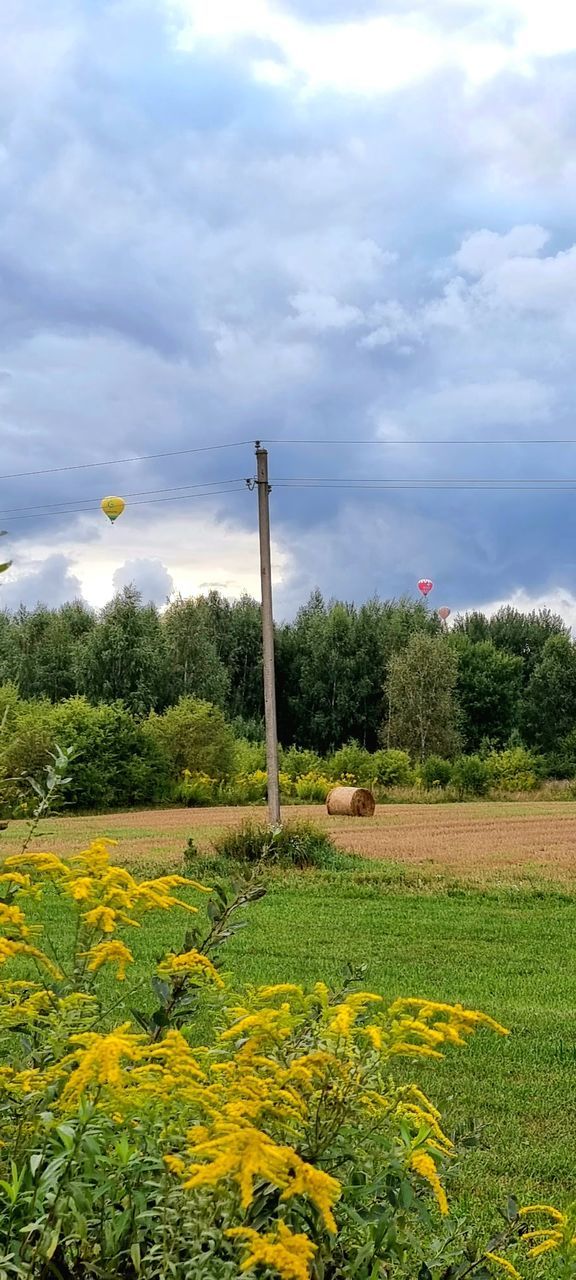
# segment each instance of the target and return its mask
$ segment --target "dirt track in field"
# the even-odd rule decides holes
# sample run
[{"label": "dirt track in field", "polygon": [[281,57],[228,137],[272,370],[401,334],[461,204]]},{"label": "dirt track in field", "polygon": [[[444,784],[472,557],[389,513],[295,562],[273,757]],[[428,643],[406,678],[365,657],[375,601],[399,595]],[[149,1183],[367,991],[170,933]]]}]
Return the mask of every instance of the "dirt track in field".
[{"label": "dirt track in field", "polygon": [[[475,879],[549,877],[563,881],[576,881],[576,802],[482,803],[456,805],[382,805],[371,819],[328,818],[322,806],[285,808],[284,818],[313,819],[327,828],[341,847],[368,858],[404,864],[427,873]],[[250,817],[265,821],[265,809],[217,808],[192,810],[171,809],[85,817],[50,819],[46,833],[34,846],[69,853],[84,847],[95,835],[104,835],[119,840],[118,861],[175,864],[190,835],[200,849],[208,849],[214,836],[227,827],[235,825]],[[5,852],[16,850],[22,838],[23,824],[14,822],[1,838]]]}]

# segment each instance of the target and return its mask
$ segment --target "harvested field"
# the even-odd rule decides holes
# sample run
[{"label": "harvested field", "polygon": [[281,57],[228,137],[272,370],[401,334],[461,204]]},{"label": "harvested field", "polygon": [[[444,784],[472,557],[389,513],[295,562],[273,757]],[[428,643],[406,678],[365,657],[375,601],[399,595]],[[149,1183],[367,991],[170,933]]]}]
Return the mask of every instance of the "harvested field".
[{"label": "harvested field", "polygon": [[[444,805],[393,805],[380,807],[372,819],[328,817],[323,806],[301,806],[283,809],[285,818],[313,819],[329,830],[341,847],[366,858],[399,863],[431,875],[449,875],[470,880],[547,877],[564,883],[576,880],[576,802],[537,802],[509,803],[487,802]],[[217,833],[250,817],[265,821],[265,809],[221,808],[206,809],[173,809],[52,819],[45,826],[47,833],[33,847],[72,852],[97,835],[106,835],[119,841],[118,860],[173,864],[180,856],[190,835],[200,849],[207,849]],[[1,840],[6,852],[19,846],[25,824],[13,822]]]}]

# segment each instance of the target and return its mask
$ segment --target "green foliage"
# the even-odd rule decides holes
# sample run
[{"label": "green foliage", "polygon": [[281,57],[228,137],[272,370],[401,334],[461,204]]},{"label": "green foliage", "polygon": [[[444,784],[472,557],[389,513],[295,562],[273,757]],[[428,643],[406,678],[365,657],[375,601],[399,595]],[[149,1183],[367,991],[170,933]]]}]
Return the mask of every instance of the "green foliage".
[{"label": "green foliage", "polygon": [[302,821],[287,822],[281,828],[274,830],[264,823],[246,821],[239,827],[227,831],[213,841],[217,855],[233,862],[289,866],[305,869],[314,867],[329,870],[338,870],[350,866],[350,855],[342,854],[327,833],[313,823]]},{"label": "green foliage", "polygon": [[184,696],[195,696],[222,706],[228,700],[230,677],[220,657],[207,614],[200,601],[180,597],[166,609],[163,621],[163,628],[171,674],[171,701]]},{"label": "green foliage", "polygon": [[345,778],[353,785],[368,785],[374,780],[374,771],[373,756],[357,742],[351,741],[346,744],[328,758],[326,765],[326,771],[329,778],[335,781]]},{"label": "green foliage", "polygon": [[423,761],[430,753],[451,757],[458,747],[457,714],[455,695],[458,667],[457,653],[447,637],[417,633],[411,637],[404,650],[391,658],[388,669],[387,688],[389,711],[386,733],[390,744],[405,749],[416,759]]},{"label": "green foliage", "polygon": [[[408,750],[414,761],[430,752],[452,757],[462,750],[474,753],[488,740],[493,750],[504,747],[518,725],[526,744],[550,756],[550,768],[567,771],[557,750],[576,722],[572,641],[562,620],[546,610],[524,614],[507,606],[489,619],[479,612],[455,619],[450,632],[440,631],[438,619],[419,602],[370,600],[359,607],[342,601],[327,601],[316,591],[292,622],[276,627],[276,656],[279,736],[288,745],[286,774],[293,781],[306,774],[327,772],[321,760],[352,741],[373,753],[380,744]],[[95,705],[122,701],[137,718],[145,718],[152,709],[159,714],[186,695],[220,706],[236,737],[258,745],[263,737],[261,625],[259,604],[246,596],[232,603],[213,591],[207,595],[173,601],[162,615],[129,586],[98,614],[78,601],[55,609],[42,605],[31,611],[0,612],[0,682],[15,684],[22,699],[57,703],[80,693]],[[251,774],[264,766],[261,757],[241,760],[234,768],[237,774]],[[445,656],[450,650],[459,663],[455,685]],[[407,660],[420,637],[424,644],[417,662]],[[293,760],[292,751],[309,750],[308,762]],[[391,676],[401,685],[390,701]],[[357,777],[357,766],[344,772]]]},{"label": "green foliage", "polygon": [[133,587],[128,587],[103,610],[99,625],[90,632],[83,648],[81,690],[94,702],[123,700],[132,711],[141,716],[153,708],[163,707],[169,699],[170,668],[165,636],[157,610],[153,605],[143,605],[139,594]]},{"label": "green foliage", "polygon": [[281,759],[281,769],[293,781],[306,775],[320,771],[323,763],[321,757],[314,751],[293,747],[282,752]]},{"label": "green foliage", "polygon": [[372,776],[382,787],[404,787],[412,785],[415,780],[415,772],[407,752],[393,748],[377,751],[372,757]]},{"label": "green foliage", "polygon": [[540,660],[535,667],[524,696],[520,714],[521,726],[525,740],[529,745],[540,751],[552,751],[556,742],[569,734],[576,723],[576,646],[566,634],[552,636],[545,642]]},{"label": "green foliage", "polygon": [[511,748],[499,753],[493,752],[488,755],[486,761],[492,786],[508,792],[534,790],[544,769],[544,762],[531,751],[519,746]]},{"label": "green foliage", "polygon": [[294,785],[294,795],[296,799],[304,803],[313,804],[324,803],[333,785],[333,780],[329,779],[322,774],[313,771],[297,779]]},{"label": "green foliage", "polygon": [[497,748],[505,745],[515,724],[522,679],[522,659],[497,648],[493,642],[488,640],[474,642],[466,635],[455,635],[453,642],[458,658],[458,673],[456,692],[459,709],[459,725],[464,745],[468,751],[476,751],[485,737],[489,735]]},{"label": "green foliage", "polygon": [[47,701],[35,702],[13,701],[11,689],[4,686],[2,692],[7,710],[4,731],[0,738],[0,771],[5,780],[3,788],[5,800],[12,808],[27,794],[29,777],[39,773],[46,765],[52,743],[57,742],[72,750],[74,759],[70,779],[63,794],[64,803],[76,809],[102,809],[156,802],[167,792],[171,775],[169,761],[160,744],[154,742],[121,703],[93,706],[83,697],[74,697],[55,706]]},{"label": "green foliage", "polygon": [[489,790],[492,780],[490,768],[487,760],[476,754],[458,757],[453,764],[451,774],[451,784],[461,799],[471,796],[484,796]]},{"label": "green foliage", "polygon": [[448,761],[441,757],[436,755],[429,755],[421,765],[419,770],[422,783],[426,790],[430,790],[446,788],[450,783],[452,776],[452,764]]},{"label": "green foliage", "polygon": [[264,741],[250,741],[244,738],[236,737],[234,751],[234,772],[238,775],[250,774],[266,768],[266,747]]},{"label": "green foliage", "polygon": [[189,697],[182,697],[176,705],[169,708],[160,716],[152,712],[145,725],[145,731],[154,742],[164,749],[169,759],[175,779],[187,769],[191,774],[204,773],[213,778],[219,779],[231,773],[234,767],[236,745],[232,731],[221,710],[207,702]]}]

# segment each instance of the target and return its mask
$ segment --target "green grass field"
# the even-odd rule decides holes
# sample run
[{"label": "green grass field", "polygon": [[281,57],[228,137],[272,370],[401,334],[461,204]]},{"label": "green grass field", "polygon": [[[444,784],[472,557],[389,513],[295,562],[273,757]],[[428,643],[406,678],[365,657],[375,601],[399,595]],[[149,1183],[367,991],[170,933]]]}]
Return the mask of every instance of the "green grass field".
[{"label": "green grass field", "polygon": [[[463,1130],[473,1120],[480,1144],[466,1153],[455,1174],[451,1195],[463,1203],[483,1204],[482,1217],[487,1222],[495,1205],[515,1193],[521,1200],[548,1199],[561,1204],[575,1196],[576,1089],[576,899],[571,885],[551,878],[501,880],[497,867],[485,868],[483,885],[430,866],[354,859],[349,871],[326,873],[277,873],[271,877],[266,897],[246,910],[247,925],[228,946],[224,960],[234,982],[339,981],[347,961],[368,966],[363,984],[386,996],[415,995],[460,1002],[486,1011],[511,1029],[507,1039],[482,1031],[463,1049],[451,1049],[442,1064],[417,1064],[413,1074],[443,1110],[448,1128]],[[186,925],[182,912],[158,916],[129,937],[137,959],[126,988],[133,988],[166,950],[180,945]],[[65,937],[60,905],[50,905],[50,930],[60,945]],[[158,872],[175,866],[175,858],[168,849],[155,861]],[[209,883],[215,868],[201,857],[197,875]],[[152,840],[143,847],[147,875],[153,867]],[[133,1007],[146,998],[141,988],[127,1000]],[[39,845],[58,847],[61,841],[50,838]],[[13,847],[18,833],[11,830],[9,844]],[[152,837],[154,815],[147,815]]]},{"label": "green grass field", "polygon": [[[576,971],[573,960],[573,942],[576,930],[576,904],[571,895],[553,888],[475,890],[461,889],[410,891],[394,885],[389,875],[369,877],[363,885],[347,872],[332,875],[294,873],[271,882],[267,896],[247,910],[247,925],[228,946],[224,960],[235,982],[340,980],[346,961],[369,966],[365,985],[386,996],[423,995],[486,1010],[511,1029],[508,1040],[482,1031],[463,1049],[450,1049],[443,1064],[419,1064],[411,1070],[443,1110],[450,1128],[465,1128],[471,1120],[478,1128],[479,1146],[467,1153],[455,1176],[453,1194],[460,1200],[484,1203],[483,1216],[511,1193],[526,1201],[545,1197],[562,1203],[573,1194],[576,1112],[573,1104],[576,1075]],[[161,915],[130,937],[137,961],[127,986],[134,988],[164,950],[180,944],[185,924],[180,911],[169,918]],[[59,906],[51,911],[51,933],[61,941],[64,936]],[[139,990],[130,1003],[145,1001],[145,990]]]}]

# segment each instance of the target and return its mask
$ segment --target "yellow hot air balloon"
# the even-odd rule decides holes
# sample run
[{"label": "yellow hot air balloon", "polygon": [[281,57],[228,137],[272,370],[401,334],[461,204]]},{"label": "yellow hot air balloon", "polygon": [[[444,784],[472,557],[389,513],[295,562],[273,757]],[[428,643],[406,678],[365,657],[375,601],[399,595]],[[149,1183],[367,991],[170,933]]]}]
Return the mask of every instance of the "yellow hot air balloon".
[{"label": "yellow hot air balloon", "polygon": [[102,499],[101,504],[101,508],[103,512],[109,519],[113,523],[123,512],[125,508],[125,502],[120,496],[109,496]]}]

